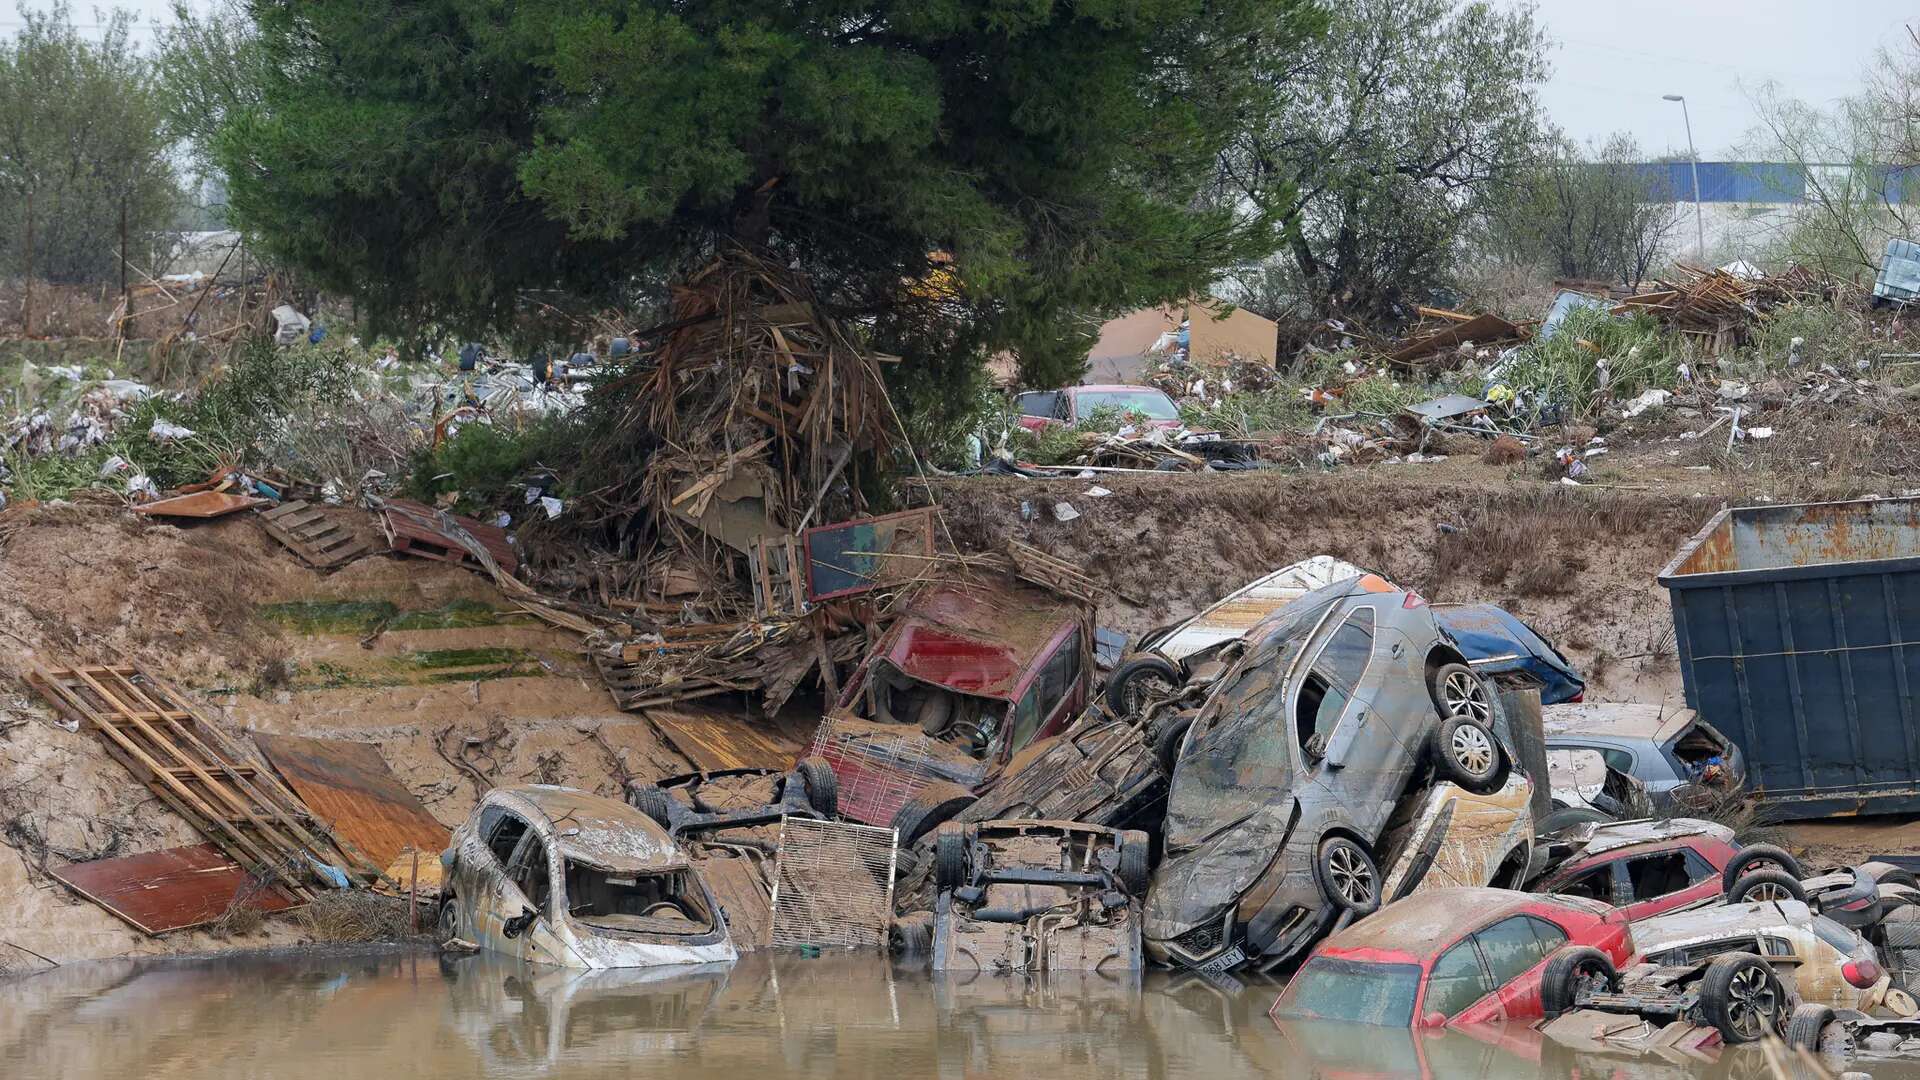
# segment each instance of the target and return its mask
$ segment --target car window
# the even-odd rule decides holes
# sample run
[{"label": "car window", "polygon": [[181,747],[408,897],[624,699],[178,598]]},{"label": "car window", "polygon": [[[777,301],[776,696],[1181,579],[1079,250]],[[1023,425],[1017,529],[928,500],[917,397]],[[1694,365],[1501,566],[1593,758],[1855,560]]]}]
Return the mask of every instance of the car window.
[{"label": "car window", "polygon": [[1370,607],[1356,608],[1335,630],[1315,660],[1300,690],[1296,705],[1296,721],[1302,746],[1323,747],[1348,709],[1353,692],[1363,677],[1372,653],[1374,637],[1374,610]]},{"label": "car window", "polygon": [[1633,858],[1627,861],[1630,897],[1634,901],[1643,901],[1665,896],[1688,887],[1693,881],[1688,871],[1684,849]]},{"label": "car window", "polygon": [[1544,958],[1568,942],[1568,934],[1559,926],[1544,919],[1528,916],[1527,920],[1534,932]]},{"label": "car window", "polygon": [[498,811],[489,828],[486,814],[482,816],[482,837],[502,867],[506,868],[512,863],[516,850],[529,828],[528,823],[518,815],[501,807],[490,807],[488,811]]},{"label": "car window", "polygon": [[1060,394],[1056,392],[1030,392],[1017,395],[1015,399],[1015,407],[1022,415],[1053,418],[1060,403]]},{"label": "car window", "polygon": [[1811,921],[1813,931],[1822,941],[1844,953],[1850,954],[1859,948],[1862,940],[1850,930],[1829,917],[1822,915],[1815,915]]},{"label": "car window", "polygon": [[1564,883],[1554,887],[1552,891],[1559,894],[1588,898],[1611,904],[1614,898],[1613,883],[1613,865],[1608,863],[1580,873]]},{"label": "car window", "polygon": [[1683,848],[1682,851],[1690,884],[1696,884],[1706,879],[1720,876],[1720,872],[1697,851],[1691,848]]},{"label": "car window", "polygon": [[1724,954],[1743,952],[1765,955],[1783,955],[1766,952],[1761,940],[1751,935],[1698,943],[1651,954],[1646,958],[1654,963],[1664,965],[1679,965],[1699,963]]},{"label": "car window", "polygon": [[550,874],[546,848],[538,833],[529,832],[524,837],[508,866],[508,875],[534,907],[544,912],[548,907]]},{"label": "car window", "polygon": [[1762,948],[1762,955],[1773,957],[1790,957],[1795,954],[1791,944],[1783,938],[1772,936],[1763,936],[1761,940]]},{"label": "car window", "polygon": [[1494,986],[1503,986],[1539,963],[1544,957],[1539,941],[1525,916],[1515,916],[1492,924],[1474,935],[1491,975]]},{"label": "car window", "polygon": [[1315,957],[1306,964],[1289,985],[1276,1011],[1277,1015],[1322,1018],[1405,1028],[1410,1024],[1419,982],[1418,965],[1353,961],[1328,957]]},{"label": "car window", "polygon": [[1436,1012],[1451,1018],[1491,991],[1493,985],[1472,939],[1468,938],[1444,952],[1435,962],[1431,971],[1423,1007],[1425,1012]]},{"label": "car window", "polygon": [[1080,649],[1079,631],[1077,627],[1056,652],[1050,657],[1018,704],[1010,740],[1012,753],[1017,753],[1027,744],[1069,691],[1079,671]]},{"label": "car window", "polygon": [[1178,418],[1178,409],[1166,394],[1153,388],[1098,391],[1079,390],[1075,394],[1075,404],[1082,418],[1101,408],[1116,409],[1123,413],[1141,413],[1154,420],[1172,420]]}]

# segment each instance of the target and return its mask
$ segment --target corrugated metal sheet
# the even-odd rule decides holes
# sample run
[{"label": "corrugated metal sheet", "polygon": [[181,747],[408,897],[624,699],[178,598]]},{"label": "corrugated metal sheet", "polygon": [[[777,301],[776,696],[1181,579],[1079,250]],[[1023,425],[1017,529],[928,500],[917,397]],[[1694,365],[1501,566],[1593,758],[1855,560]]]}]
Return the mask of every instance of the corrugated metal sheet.
[{"label": "corrugated metal sheet", "polygon": [[52,869],[53,877],[141,931],[151,935],[207,924],[221,918],[244,888],[250,891],[250,901],[265,912],[279,912],[298,905],[277,888],[257,888],[249,875],[213,844],[202,844],[70,865]]},{"label": "corrugated metal sheet", "polygon": [[779,720],[744,719],[736,713],[690,706],[675,708],[649,707],[643,713],[672,747],[691,762],[695,770],[706,771],[740,768],[790,768],[801,755],[812,732]]},{"label": "corrugated metal sheet", "polygon": [[256,744],[317,817],[328,823],[339,839],[358,848],[375,866],[387,867],[400,852],[410,846],[437,853],[447,847],[450,833],[391,772],[376,747],[371,744],[255,733]]},{"label": "corrugated metal sheet", "polygon": [[[1772,204],[1802,202],[1804,198],[1806,179],[1805,169],[1799,165],[1759,162],[1700,162],[1697,167],[1701,202]],[[1654,191],[1656,198],[1676,202],[1691,202],[1694,196],[1694,175],[1692,163],[1684,161],[1637,164],[1633,167]]]}]

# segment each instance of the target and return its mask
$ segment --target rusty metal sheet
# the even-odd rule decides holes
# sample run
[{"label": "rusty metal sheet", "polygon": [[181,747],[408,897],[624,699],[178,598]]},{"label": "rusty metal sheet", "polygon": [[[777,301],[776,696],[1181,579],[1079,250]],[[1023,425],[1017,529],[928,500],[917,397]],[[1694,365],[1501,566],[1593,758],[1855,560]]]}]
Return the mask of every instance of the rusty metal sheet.
[{"label": "rusty metal sheet", "polygon": [[276,888],[257,888],[251,876],[213,844],[201,844],[53,868],[50,874],[73,890],[149,936],[206,924],[221,918],[244,888],[251,893],[251,902],[269,914],[295,907],[298,903]]},{"label": "rusty metal sheet", "polygon": [[153,516],[196,518],[215,518],[261,506],[271,505],[271,500],[256,497],[235,495],[222,492],[207,491],[164,499],[134,507],[137,513]]},{"label": "rusty metal sheet", "polygon": [[[476,567],[481,563],[454,536],[445,531],[439,511],[427,505],[403,499],[388,499],[383,510],[382,522],[391,549],[398,553]],[[493,560],[502,571],[511,577],[518,569],[518,557],[503,529],[464,516],[446,515],[453,526],[469,535]]]},{"label": "rusty metal sheet", "polygon": [[330,824],[337,838],[357,848],[374,866],[386,867],[408,846],[437,854],[447,847],[450,834],[396,778],[373,744],[255,733],[256,744],[317,817]]},{"label": "rusty metal sheet", "polygon": [[812,733],[777,718],[773,720],[745,719],[736,713],[693,706],[675,708],[651,707],[643,712],[674,749],[691,762],[697,771],[741,768],[789,768],[802,754]]}]

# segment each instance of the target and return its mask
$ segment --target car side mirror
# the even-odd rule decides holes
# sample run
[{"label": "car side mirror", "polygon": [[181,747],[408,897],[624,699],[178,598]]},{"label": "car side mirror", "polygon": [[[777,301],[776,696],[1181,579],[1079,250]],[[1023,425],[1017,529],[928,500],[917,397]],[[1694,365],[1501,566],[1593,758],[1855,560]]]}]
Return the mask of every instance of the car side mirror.
[{"label": "car side mirror", "polygon": [[505,921],[502,928],[503,934],[510,939],[516,938],[526,931],[538,917],[538,912],[530,907],[524,907],[520,914]]},{"label": "car side mirror", "polygon": [[1448,1019],[1442,1014],[1436,1011],[1426,1013],[1422,1018],[1421,1023],[1422,1028],[1430,1030],[1444,1027]]}]

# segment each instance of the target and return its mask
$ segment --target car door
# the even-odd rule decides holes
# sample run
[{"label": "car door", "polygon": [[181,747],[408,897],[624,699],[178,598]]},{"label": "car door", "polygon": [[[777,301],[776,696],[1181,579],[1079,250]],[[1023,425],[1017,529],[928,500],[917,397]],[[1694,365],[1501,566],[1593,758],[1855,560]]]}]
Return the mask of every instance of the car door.
[{"label": "car door", "polygon": [[[1422,1006],[1423,1016],[1439,1013],[1451,1024],[1470,1024],[1538,1018],[1542,1013],[1540,994],[1541,974],[1548,957],[1567,942],[1568,936],[1560,926],[1533,915],[1516,914],[1487,925],[1443,953],[1432,969],[1428,997]],[[1465,953],[1469,947],[1478,963],[1477,972]],[[1433,992],[1437,980],[1440,992]]]},{"label": "car door", "polygon": [[1370,708],[1371,672],[1376,666],[1377,610],[1369,604],[1353,608],[1323,630],[1311,663],[1304,667],[1294,689],[1294,717],[1299,744],[1310,759],[1317,759],[1333,770],[1377,761],[1380,755],[1368,752],[1392,743],[1393,733]]},{"label": "car door", "polygon": [[1618,860],[1616,887],[1620,893],[1614,904],[1626,910],[1630,922],[1711,902],[1722,894],[1723,888],[1719,873],[1697,852],[1683,844],[1655,851],[1638,853]]},{"label": "car door", "polygon": [[487,949],[535,963],[566,964],[571,953],[552,926],[556,876],[549,851],[539,831],[520,815],[505,807],[492,807],[499,812],[491,821],[484,820],[486,858],[493,860],[477,877],[471,926],[477,944]]}]

